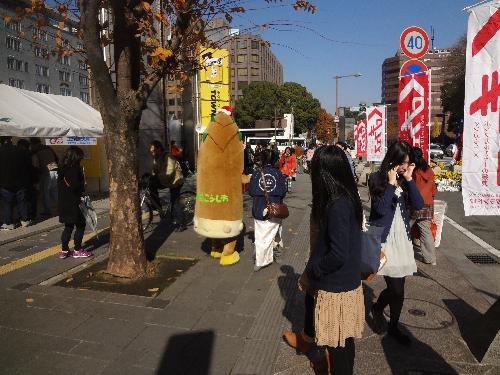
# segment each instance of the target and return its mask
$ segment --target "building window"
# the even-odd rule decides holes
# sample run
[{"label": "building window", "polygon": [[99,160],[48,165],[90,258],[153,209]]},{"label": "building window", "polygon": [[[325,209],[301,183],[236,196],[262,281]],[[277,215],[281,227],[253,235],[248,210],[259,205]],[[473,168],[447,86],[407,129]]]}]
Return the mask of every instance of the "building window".
[{"label": "building window", "polygon": [[168,101],[168,105],[171,106],[175,106],[175,99],[169,99]]},{"label": "building window", "polygon": [[49,77],[49,68],[46,66],[39,65],[35,65],[35,72],[37,76],[48,77]]},{"label": "building window", "polygon": [[177,119],[182,119],[183,113],[182,115],[182,111],[178,111],[177,114]]},{"label": "building window", "polygon": [[237,63],[245,63],[246,61],[246,55],[238,55],[237,58]]},{"label": "building window", "polygon": [[44,93],[49,94],[50,92],[50,88],[48,84],[41,83],[37,83],[36,86],[36,91],[40,93]]},{"label": "building window", "polygon": [[251,75],[254,76],[259,76],[259,68],[253,67],[251,69]]},{"label": "building window", "polygon": [[247,41],[245,40],[238,40],[237,43],[237,48],[240,49],[246,49],[247,47]]},{"label": "building window", "polygon": [[60,64],[69,66],[71,65],[70,62],[70,56],[64,55],[65,56],[60,56],[58,59],[58,61]]},{"label": "building window", "polygon": [[246,81],[239,81],[238,84],[238,89],[241,90],[246,87],[248,86],[248,82]]},{"label": "building window", "polygon": [[72,96],[72,94],[71,89],[64,87],[60,87],[60,95],[65,96]]},{"label": "building window", "polygon": [[33,50],[36,57],[44,58],[48,57],[48,50],[39,46],[35,46]]},{"label": "building window", "polygon": [[24,89],[24,81],[19,79],[9,78],[9,86],[21,89]]},{"label": "building window", "polygon": [[252,40],[251,43],[251,48],[254,49],[259,49],[260,45],[260,42],[255,40]]},{"label": "building window", "polygon": [[6,39],[6,46],[9,50],[10,49],[17,51],[20,51],[21,49],[21,42],[19,38],[16,38],[11,36],[7,36]]},{"label": "building window", "polygon": [[234,81],[231,85],[232,90],[235,90],[235,84]]},{"label": "building window", "polygon": [[8,56],[7,59],[7,65],[8,69],[19,71],[21,71],[28,72],[28,63],[17,59],[12,56]]},{"label": "building window", "polygon": [[252,54],[251,57],[251,61],[255,63],[259,63],[260,62],[260,58],[258,54]]},{"label": "building window", "polygon": [[89,93],[87,92],[80,92],[80,99],[84,102],[88,104],[89,104]]},{"label": "building window", "polygon": [[5,21],[5,28],[6,28],[14,32],[20,32],[22,31],[22,27],[21,23],[13,20],[9,21],[10,22]]},{"label": "building window", "polygon": [[36,37],[33,39],[37,39],[43,41],[47,41],[48,39],[47,32],[43,30],[38,28],[34,28],[33,31],[33,35]]},{"label": "building window", "polygon": [[88,77],[84,75],[79,74],[81,75],[79,75],[79,80],[80,86],[83,86],[88,87],[89,83],[88,81]]},{"label": "building window", "polygon": [[88,70],[88,66],[84,61],[80,60],[79,61],[79,69],[84,70]]},{"label": "building window", "polygon": [[59,71],[59,79],[62,81],[67,82],[71,82],[72,80],[72,74],[69,72],[63,71]]},{"label": "building window", "polygon": [[246,68],[238,68],[237,71],[238,76],[244,76],[248,75],[248,69]]}]

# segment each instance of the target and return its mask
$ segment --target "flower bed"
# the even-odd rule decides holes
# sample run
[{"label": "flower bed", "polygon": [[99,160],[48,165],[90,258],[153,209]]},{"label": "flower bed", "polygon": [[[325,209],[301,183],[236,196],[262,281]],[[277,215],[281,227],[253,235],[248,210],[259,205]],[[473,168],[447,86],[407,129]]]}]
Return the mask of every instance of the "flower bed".
[{"label": "flower bed", "polygon": [[435,178],[437,185],[437,190],[441,192],[448,191],[452,192],[461,191],[462,173],[457,171],[443,171],[435,173]]}]

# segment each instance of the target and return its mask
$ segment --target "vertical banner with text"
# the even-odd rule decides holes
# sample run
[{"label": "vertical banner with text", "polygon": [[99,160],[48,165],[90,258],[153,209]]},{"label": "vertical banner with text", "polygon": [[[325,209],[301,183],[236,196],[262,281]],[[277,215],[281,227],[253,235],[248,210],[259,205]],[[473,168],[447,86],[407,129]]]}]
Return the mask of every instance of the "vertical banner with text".
[{"label": "vertical banner with text", "polygon": [[421,73],[413,74],[400,77],[399,85],[398,108],[399,137],[401,141],[405,141],[421,149],[426,160],[428,159],[429,117],[429,75],[427,71]]},{"label": "vertical banner with text", "polygon": [[386,152],[386,106],[376,106],[374,107],[367,107],[366,111],[367,121],[367,161],[382,161]]},{"label": "vertical banner with text", "polygon": [[500,126],[498,106],[500,94],[500,80],[499,76],[500,66],[500,10],[496,1],[470,8],[467,37],[465,93],[463,147],[462,192],[465,215],[500,215]]},{"label": "vertical banner with text", "polygon": [[229,54],[227,49],[203,49],[200,54],[201,55],[200,62],[201,68],[199,72],[200,94],[200,122],[204,128],[210,123],[212,116],[215,117],[217,110],[222,107],[229,105]]},{"label": "vertical banner with text", "polygon": [[363,157],[363,158],[367,156],[367,124],[365,120],[359,120],[355,128],[355,136],[356,152],[356,156],[359,157]]}]

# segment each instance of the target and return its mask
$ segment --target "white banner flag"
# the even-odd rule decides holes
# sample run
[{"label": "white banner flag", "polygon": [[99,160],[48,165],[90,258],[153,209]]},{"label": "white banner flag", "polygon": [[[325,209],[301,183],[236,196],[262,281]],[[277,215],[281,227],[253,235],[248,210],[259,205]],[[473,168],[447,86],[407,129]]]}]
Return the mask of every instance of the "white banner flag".
[{"label": "white banner flag", "polygon": [[500,82],[499,78],[500,64],[500,16],[499,1],[473,7],[470,11],[468,25],[467,42],[464,123],[463,148],[462,191],[465,215],[500,215],[500,168],[499,164],[500,148],[500,136],[498,104],[500,95]]},{"label": "white banner flag", "polygon": [[367,121],[367,161],[382,161],[386,152],[386,106],[376,106],[374,107],[367,107],[366,111]]}]

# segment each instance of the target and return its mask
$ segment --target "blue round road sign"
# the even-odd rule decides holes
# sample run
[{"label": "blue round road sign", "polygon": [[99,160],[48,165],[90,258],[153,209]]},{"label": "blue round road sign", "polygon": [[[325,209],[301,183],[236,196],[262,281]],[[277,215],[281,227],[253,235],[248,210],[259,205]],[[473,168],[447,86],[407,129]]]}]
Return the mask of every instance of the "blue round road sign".
[{"label": "blue round road sign", "polygon": [[424,63],[419,60],[409,60],[403,64],[400,70],[400,76],[407,76],[409,75],[423,73],[428,70],[428,68]]}]

